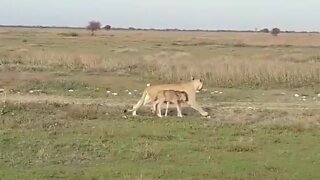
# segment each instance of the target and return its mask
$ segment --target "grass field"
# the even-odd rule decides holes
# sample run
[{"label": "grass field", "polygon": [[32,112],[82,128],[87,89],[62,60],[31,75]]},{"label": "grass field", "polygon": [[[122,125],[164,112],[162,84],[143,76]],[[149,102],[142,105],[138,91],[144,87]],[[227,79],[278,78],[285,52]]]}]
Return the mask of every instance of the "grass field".
[{"label": "grass field", "polygon": [[[0,89],[5,89],[0,94],[0,179],[320,179],[320,157],[320,34],[281,34],[277,37],[261,33],[168,32],[142,31],[99,31],[95,37],[85,30],[0,28]],[[176,118],[176,112],[174,108],[169,111],[170,117],[161,119],[152,115],[148,107],[140,108],[137,117],[122,113],[124,109],[136,103],[147,83],[179,82],[188,80],[193,75],[204,79],[204,88],[197,96],[197,100],[209,113],[212,118],[203,118],[195,111],[187,107],[183,107],[184,118]],[[79,36],[70,36],[74,32]]]}]

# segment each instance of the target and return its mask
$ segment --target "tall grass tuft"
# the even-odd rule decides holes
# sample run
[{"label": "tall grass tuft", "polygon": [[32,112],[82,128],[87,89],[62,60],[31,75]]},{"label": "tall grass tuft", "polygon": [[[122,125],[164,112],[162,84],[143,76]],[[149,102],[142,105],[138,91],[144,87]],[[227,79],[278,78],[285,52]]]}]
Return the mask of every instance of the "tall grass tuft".
[{"label": "tall grass tuft", "polygon": [[198,60],[193,58],[190,54],[182,52],[172,53],[161,52],[153,55],[149,55],[138,57],[107,58],[90,54],[83,54],[75,55],[38,52],[39,53],[28,52],[21,54],[12,54],[1,57],[0,62],[2,69],[6,67],[25,70],[32,70],[45,68],[51,70],[88,71],[123,72],[131,74],[136,74],[146,78],[154,78],[165,81],[172,82],[189,79],[192,76],[203,78],[207,84],[219,87],[233,87],[244,86],[257,87],[284,86],[288,87],[317,86],[320,84],[320,61],[309,61],[299,62],[280,59],[258,59],[254,60],[250,59],[237,59],[225,57],[214,58]]}]

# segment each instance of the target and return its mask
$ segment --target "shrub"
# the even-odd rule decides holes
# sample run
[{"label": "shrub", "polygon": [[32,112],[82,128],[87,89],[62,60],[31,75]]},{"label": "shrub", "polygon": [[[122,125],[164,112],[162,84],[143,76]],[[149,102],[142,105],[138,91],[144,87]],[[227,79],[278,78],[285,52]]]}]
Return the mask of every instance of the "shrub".
[{"label": "shrub", "polygon": [[271,34],[274,36],[276,36],[280,33],[280,29],[278,28],[274,28],[271,30]]}]

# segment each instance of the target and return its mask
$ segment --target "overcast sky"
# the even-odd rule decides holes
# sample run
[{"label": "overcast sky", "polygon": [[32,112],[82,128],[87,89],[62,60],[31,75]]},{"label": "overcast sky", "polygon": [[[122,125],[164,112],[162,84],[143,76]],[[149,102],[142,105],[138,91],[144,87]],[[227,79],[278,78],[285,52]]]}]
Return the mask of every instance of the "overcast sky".
[{"label": "overcast sky", "polygon": [[109,24],[115,27],[165,28],[196,29],[223,29],[246,30],[254,30],[254,28],[275,27],[279,27],[283,30],[295,30],[320,31],[320,0],[216,0],[0,0],[0,24],[9,25],[32,25],[77,26],[85,26],[89,20],[99,20],[103,25]]}]

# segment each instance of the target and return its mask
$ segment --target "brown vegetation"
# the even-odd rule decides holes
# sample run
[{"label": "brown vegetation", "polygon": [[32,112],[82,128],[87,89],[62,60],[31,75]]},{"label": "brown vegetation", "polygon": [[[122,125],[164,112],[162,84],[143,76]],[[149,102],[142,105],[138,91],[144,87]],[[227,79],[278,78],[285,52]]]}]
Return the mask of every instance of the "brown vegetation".
[{"label": "brown vegetation", "polygon": [[[284,34],[274,39],[267,34],[231,33],[175,32],[151,32],[123,31],[101,32],[99,37],[89,37],[84,30],[47,30],[38,34],[36,40],[29,29],[1,29],[0,36],[8,46],[0,47],[0,71],[60,71],[109,72],[130,75],[137,75],[144,78],[175,82],[188,78],[192,75],[204,78],[206,84],[218,87],[238,87],[242,86],[257,87],[284,87],[319,86],[320,78],[320,54],[317,50],[320,45],[320,36],[315,34],[306,35],[298,34]],[[70,38],[60,37],[74,33],[78,34],[78,38]],[[21,39],[14,39],[23,34],[27,42],[21,43]],[[50,41],[46,40],[50,36]]]},{"label": "brown vegetation", "polygon": [[306,60],[308,63],[278,60],[262,60],[258,59],[254,61],[243,59],[236,60],[223,58],[224,59],[209,59],[203,60],[199,63],[187,54],[183,53],[162,53],[146,56],[141,59],[133,58],[129,60],[121,59],[107,59],[100,56],[87,54],[75,55],[48,53],[30,53],[26,55],[11,55],[5,59],[0,59],[0,63],[9,68],[18,70],[20,68],[32,70],[33,69],[44,69],[51,70],[60,68],[73,71],[97,71],[131,73],[137,73],[142,76],[155,78],[168,81],[176,81],[182,79],[187,79],[192,75],[204,78],[207,83],[215,86],[226,87],[249,86],[272,86],[281,85],[291,87],[312,86],[320,83],[320,70],[319,61]]}]

